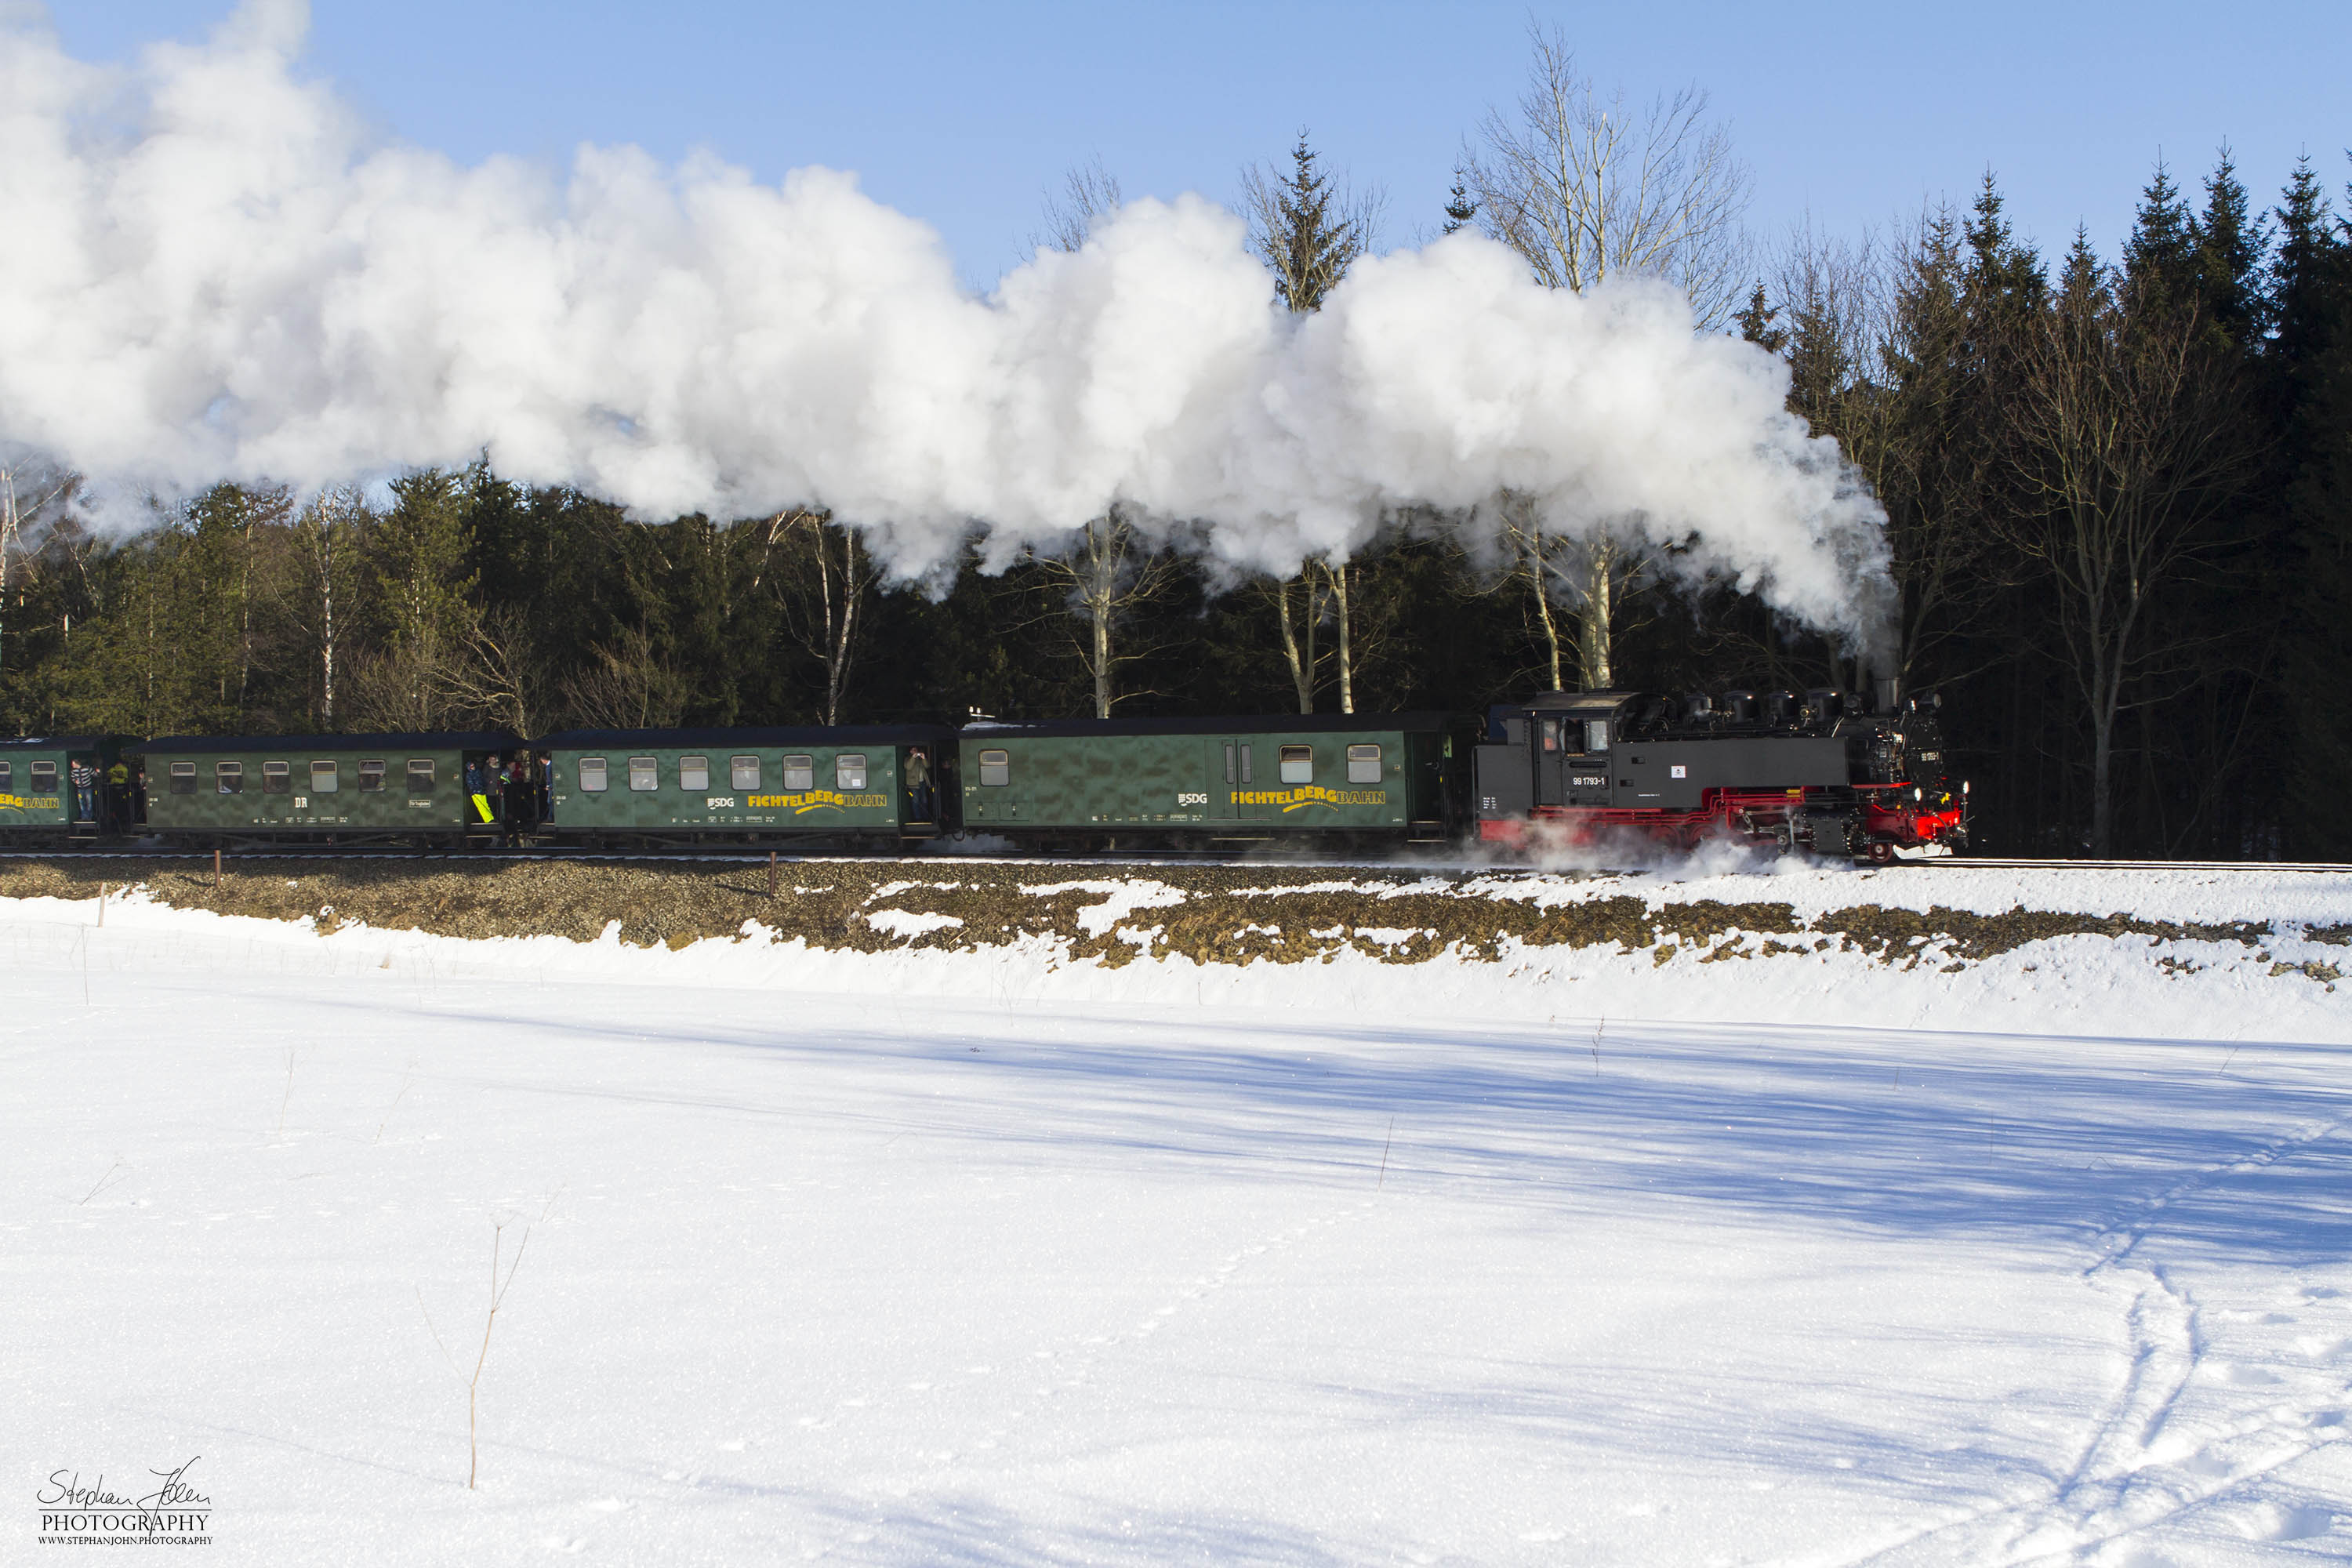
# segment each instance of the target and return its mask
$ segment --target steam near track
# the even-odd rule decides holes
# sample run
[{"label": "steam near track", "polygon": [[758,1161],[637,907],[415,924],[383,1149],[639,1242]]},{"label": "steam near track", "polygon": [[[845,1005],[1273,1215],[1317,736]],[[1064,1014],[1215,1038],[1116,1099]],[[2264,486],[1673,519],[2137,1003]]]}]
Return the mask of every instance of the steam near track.
[{"label": "steam near track", "polygon": [[858,525],[901,579],[945,570],[974,533],[1000,564],[1025,542],[1050,546],[1115,504],[1223,568],[1292,570],[1305,552],[1348,553],[1403,515],[1444,515],[1478,532],[1507,493],[1563,535],[1612,531],[1679,543],[1668,569],[1690,578],[1734,578],[1808,623],[1874,641],[1888,594],[1880,511],[1837,454],[1784,409],[1785,370],[1752,344],[1696,334],[1679,295],[1639,281],[1580,294],[1538,288],[1512,253],[1469,234],[1360,262],[1319,314],[1299,322],[1282,312],[1234,214],[1199,196],[1131,204],[1076,254],[1045,253],[973,299],[932,230],[860,195],[854,174],[807,167],[770,187],[709,156],[666,168],[635,147],[583,148],[562,174],[503,157],[466,168],[428,149],[379,140],[333,89],[297,72],[308,16],[301,0],[252,0],[205,46],[158,45],[121,73],[68,58],[35,12],[0,11],[0,211],[39,242],[0,249],[0,445],[80,468],[118,504],[232,479],[313,488],[488,454],[508,478],[588,489],[652,517],[700,510],[726,518],[815,503]]}]

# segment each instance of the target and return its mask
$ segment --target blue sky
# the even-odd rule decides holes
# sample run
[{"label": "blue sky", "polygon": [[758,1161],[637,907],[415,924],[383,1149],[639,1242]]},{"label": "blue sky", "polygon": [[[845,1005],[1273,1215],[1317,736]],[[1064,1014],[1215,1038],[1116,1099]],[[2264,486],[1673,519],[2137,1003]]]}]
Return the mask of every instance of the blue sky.
[{"label": "blue sky", "polygon": [[[1838,233],[1917,211],[1923,198],[1967,198],[1988,165],[1998,172],[2021,229],[2055,250],[2081,220],[2110,253],[2159,153],[2193,184],[2226,137],[2257,196],[2268,199],[2303,150],[2340,193],[2352,136],[2352,5],[2168,5],[1653,6],[1498,4],[821,5],[567,0],[315,0],[310,63],[395,134],[469,161],[500,151],[562,163],[579,142],[635,142],[669,159],[703,146],[768,178],[811,162],[858,171],[870,193],[941,230],[969,280],[982,285],[1019,258],[1046,188],[1071,164],[1099,155],[1133,195],[1195,189],[1226,200],[1243,162],[1280,156],[1303,123],[1331,163],[1390,191],[1389,244],[1435,227],[1462,138],[1490,103],[1510,101],[1523,79],[1529,16],[1562,26],[1593,75],[1640,94],[1696,83],[1757,174],[1750,226],[1768,239],[1804,216]],[[196,37],[232,8],[226,0],[68,0],[51,8],[68,47],[85,58],[125,58],[157,37]]]}]

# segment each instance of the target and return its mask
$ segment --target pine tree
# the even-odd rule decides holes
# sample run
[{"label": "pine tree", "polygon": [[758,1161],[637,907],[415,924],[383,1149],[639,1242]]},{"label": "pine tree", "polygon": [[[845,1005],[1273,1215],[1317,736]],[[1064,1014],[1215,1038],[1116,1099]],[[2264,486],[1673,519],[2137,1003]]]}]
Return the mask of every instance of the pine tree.
[{"label": "pine tree", "polygon": [[2251,212],[2247,191],[2238,179],[2230,150],[2224,143],[2213,172],[2205,182],[2206,205],[2201,222],[2197,225],[2193,261],[2200,307],[2208,321],[2241,350],[2251,352],[2263,334],[2262,284],[2271,242],[2270,226]]},{"label": "pine tree", "polygon": [[1469,193],[1464,179],[1458,173],[1450,190],[1450,198],[1444,210],[1446,221],[1443,227],[1443,234],[1450,235],[1468,226],[1476,217],[1480,205]]},{"label": "pine tree", "polygon": [[2145,300],[2164,306],[2188,303],[2197,296],[2198,254],[2203,239],[2198,223],[2164,163],[2159,160],[2136,214],[2134,230],[2125,247],[2123,275]]},{"label": "pine tree", "polygon": [[[1965,276],[1971,313],[1979,318],[1978,324],[1991,329],[2021,318],[2039,309],[2047,294],[2047,282],[2039,255],[2030,247],[2016,243],[2003,214],[2004,202],[1993,175],[1989,170],[1962,233],[1968,258]],[[1982,332],[1969,345],[1978,353],[1989,352],[1990,341]]]},{"label": "pine tree", "polygon": [[1755,285],[1747,304],[1734,318],[1741,338],[1763,348],[1769,353],[1779,353],[1788,341],[1788,331],[1772,324],[1780,312],[1779,307],[1769,305],[1763,285],[1759,280]]},{"label": "pine tree", "polygon": [[1253,220],[1253,246],[1274,274],[1277,293],[1289,310],[1303,314],[1318,310],[1355,259],[1369,247],[1368,220],[1363,213],[1349,214],[1327,175],[1317,169],[1317,157],[1303,129],[1292,153],[1293,169],[1269,181],[1254,170],[1245,177]]},{"label": "pine tree", "polygon": [[2344,270],[2344,242],[2308,155],[2300,158],[2276,210],[2278,244],[2270,265],[2267,310],[2272,330],[2266,351],[2286,382],[2299,384],[2323,352],[2332,316],[2332,298]]}]

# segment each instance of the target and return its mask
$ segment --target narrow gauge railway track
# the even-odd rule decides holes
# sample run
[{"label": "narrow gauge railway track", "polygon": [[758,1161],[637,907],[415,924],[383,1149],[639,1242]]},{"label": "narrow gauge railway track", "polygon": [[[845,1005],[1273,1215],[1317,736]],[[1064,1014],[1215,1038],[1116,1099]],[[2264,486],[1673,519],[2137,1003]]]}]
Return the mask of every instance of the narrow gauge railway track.
[{"label": "narrow gauge railway track", "polygon": [[[1058,866],[1099,870],[1123,867],[1213,866],[1239,868],[1475,873],[1517,876],[1613,877],[1640,875],[1654,867],[1547,867],[1496,858],[1337,858],[1307,854],[1234,856],[1224,851],[1166,851],[1100,856],[1021,853],[882,855],[776,851],[778,865],[896,865],[930,869],[963,865]],[[724,852],[702,847],[624,851],[562,848],[456,850],[391,847],[294,847],[257,846],[225,847],[224,863],[310,861],[486,865],[542,862],[735,865],[765,864],[769,850],[749,847]],[[1938,857],[1897,859],[1889,867],[1856,867],[1857,871],[1920,867],[1978,869],[2245,873],[2257,872],[2352,875],[2352,863],[2186,861]],[[214,852],[149,846],[75,846],[0,850],[0,862],[83,858],[167,862],[211,862]]]}]

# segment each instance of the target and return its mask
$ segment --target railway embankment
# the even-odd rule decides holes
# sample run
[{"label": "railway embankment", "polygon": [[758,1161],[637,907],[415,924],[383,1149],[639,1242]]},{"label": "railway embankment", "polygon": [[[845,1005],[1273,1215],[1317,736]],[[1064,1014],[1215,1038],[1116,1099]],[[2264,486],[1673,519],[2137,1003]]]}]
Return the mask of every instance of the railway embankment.
[{"label": "railway embankment", "polygon": [[[2225,944],[2256,953],[2286,942],[2352,952],[2352,912],[2326,907],[2260,915],[2229,908],[2227,872],[2196,879],[2221,897],[2185,900],[2155,871],[2090,878],[2069,909],[2062,881],[2006,872],[2021,898],[2008,908],[1987,908],[1981,874],[1947,868],[1677,878],[1649,873],[1564,875],[1507,868],[1438,869],[1312,866],[935,860],[793,860],[772,872],[764,860],[432,860],[237,857],[223,864],[75,857],[0,863],[0,897],[83,900],[131,890],[166,907],[308,924],[323,932],[354,925],[469,939],[550,936],[668,949],[759,932],[823,951],[970,951],[1046,943],[1069,963],[1183,958],[1198,963],[1314,963],[1346,953],[1406,965],[1444,955],[1492,962],[1533,950],[1609,948],[1664,963],[1684,955],[1704,963],[1833,950],[1905,969],[1955,970],[2063,936]],[[2318,890],[2322,907],[2346,900],[2341,883]],[[1934,901],[1938,891],[1974,895],[1955,902]]]}]

